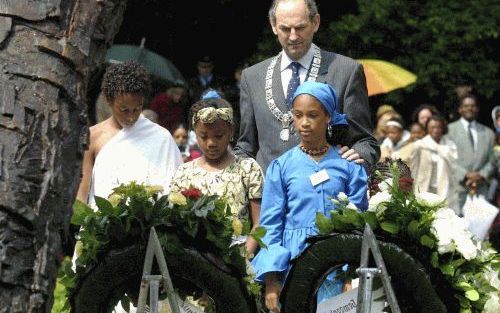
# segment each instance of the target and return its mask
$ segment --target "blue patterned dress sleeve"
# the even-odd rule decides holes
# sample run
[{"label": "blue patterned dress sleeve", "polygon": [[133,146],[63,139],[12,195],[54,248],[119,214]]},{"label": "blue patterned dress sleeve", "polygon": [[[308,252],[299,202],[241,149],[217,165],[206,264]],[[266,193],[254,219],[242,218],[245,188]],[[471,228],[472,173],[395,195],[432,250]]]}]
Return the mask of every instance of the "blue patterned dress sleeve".
[{"label": "blue patterned dress sleeve", "polygon": [[278,160],[274,160],[267,169],[261,207],[260,225],[266,229],[266,234],[263,240],[267,247],[260,250],[252,262],[253,265],[256,270],[256,281],[263,282],[266,274],[270,272],[279,272],[283,273],[287,271],[291,255],[290,251],[283,246],[283,232],[285,223],[286,195],[286,188],[283,183],[281,169]]}]

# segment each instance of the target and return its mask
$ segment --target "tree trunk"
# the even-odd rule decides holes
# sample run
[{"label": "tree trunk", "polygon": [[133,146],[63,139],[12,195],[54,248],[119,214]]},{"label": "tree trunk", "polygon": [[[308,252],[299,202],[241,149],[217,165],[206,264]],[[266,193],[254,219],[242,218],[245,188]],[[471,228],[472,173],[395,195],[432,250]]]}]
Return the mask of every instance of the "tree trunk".
[{"label": "tree trunk", "polygon": [[90,75],[103,63],[106,50],[109,46],[121,23],[127,0],[0,0],[0,313],[50,312],[53,300],[52,295],[58,268],[62,255],[62,230],[67,228],[72,205],[80,179],[82,153],[87,144],[87,93]]}]

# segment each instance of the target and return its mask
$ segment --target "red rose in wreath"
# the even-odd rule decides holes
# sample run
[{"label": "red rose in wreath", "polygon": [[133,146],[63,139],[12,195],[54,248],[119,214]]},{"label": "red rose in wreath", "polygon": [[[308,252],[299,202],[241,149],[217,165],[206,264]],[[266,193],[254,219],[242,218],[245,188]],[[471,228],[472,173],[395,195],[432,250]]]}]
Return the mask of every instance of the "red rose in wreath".
[{"label": "red rose in wreath", "polygon": [[401,190],[406,191],[411,191],[413,188],[413,182],[414,180],[410,177],[401,177],[399,180],[399,186]]},{"label": "red rose in wreath", "polygon": [[190,188],[181,192],[181,194],[185,196],[185,197],[190,199],[195,200],[201,197],[202,196],[202,192],[199,189],[195,188]]}]

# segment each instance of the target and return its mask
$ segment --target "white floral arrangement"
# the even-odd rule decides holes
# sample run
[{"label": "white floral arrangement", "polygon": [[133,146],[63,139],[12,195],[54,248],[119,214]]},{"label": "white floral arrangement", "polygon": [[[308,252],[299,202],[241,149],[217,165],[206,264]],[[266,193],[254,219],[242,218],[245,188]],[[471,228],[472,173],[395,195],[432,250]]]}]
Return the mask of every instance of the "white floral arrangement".
[{"label": "white floral arrangement", "polygon": [[460,306],[460,313],[474,312],[493,313],[500,313],[500,282],[499,278],[500,254],[486,241],[477,241],[472,235],[464,218],[457,216],[453,210],[447,207],[446,200],[437,195],[430,193],[420,193],[414,194],[411,190],[411,178],[401,177],[396,164],[391,164],[391,178],[380,179],[375,187],[376,192],[371,195],[367,212],[361,212],[354,207],[344,193],[339,193],[336,199],[332,199],[337,209],[330,211],[330,218],[318,213],[316,223],[320,233],[325,234],[336,232],[349,232],[356,229],[361,230],[365,223],[369,224],[375,232],[384,236],[393,238],[396,242],[404,237],[428,252],[424,255],[430,255],[428,262],[434,269],[439,269],[454,290],[454,295]]}]

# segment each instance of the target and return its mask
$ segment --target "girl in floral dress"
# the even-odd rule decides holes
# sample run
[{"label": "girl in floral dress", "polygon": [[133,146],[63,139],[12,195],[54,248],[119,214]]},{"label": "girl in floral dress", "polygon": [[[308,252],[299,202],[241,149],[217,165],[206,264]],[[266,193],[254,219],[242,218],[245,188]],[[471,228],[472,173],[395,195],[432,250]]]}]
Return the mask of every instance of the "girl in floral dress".
[{"label": "girl in floral dress", "polygon": [[[219,97],[200,100],[193,105],[190,114],[191,128],[195,131],[198,144],[203,154],[200,158],[186,163],[179,167],[171,184],[171,192],[178,192],[193,187],[199,189],[203,194],[220,196],[227,200],[235,220],[250,220],[253,229],[258,226],[263,182],[263,175],[260,167],[254,159],[248,158],[242,158],[233,154],[229,147],[233,134],[234,120],[231,105]],[[257,242],[249,236],[248,238],[235,238],[241,243],[245,242],[245,247],[250,256],[257,249]]]}]

